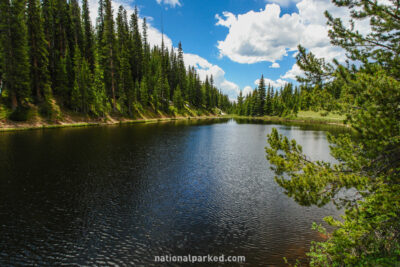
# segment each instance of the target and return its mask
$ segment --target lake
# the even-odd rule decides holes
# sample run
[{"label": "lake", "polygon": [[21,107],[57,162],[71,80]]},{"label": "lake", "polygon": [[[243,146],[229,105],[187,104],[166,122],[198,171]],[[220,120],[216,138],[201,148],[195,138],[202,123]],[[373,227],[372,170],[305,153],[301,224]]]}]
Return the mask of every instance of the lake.
[{"label": "lake", "polygon": [[[284,190],[275,183],[273,173],[265,156],[266,136],[274,126],[283,134],[298,141],[303,147],[304,152],[313,159],[332,161],[326,136],[327,131],[336,133],[344,130],[335,127],[268,124],[245,120],[222,119],[218,120],[195,120],[99,127],[53,129],[0,133],[0,266],[31,265],[109,265],[161,266],[153,260],[159,255],[207,255],[246,256],[246,262],[235,266],[282,266],[284,256],[293,261],[297,258],[304,259],[311,240],[322,239],[310,228],[313,221],[321,223],[324,216],[339,214],[332,205],[321,208],[300,206],[284,194]],[[169,263],[164,266],[184,266],[187,264]]]}]

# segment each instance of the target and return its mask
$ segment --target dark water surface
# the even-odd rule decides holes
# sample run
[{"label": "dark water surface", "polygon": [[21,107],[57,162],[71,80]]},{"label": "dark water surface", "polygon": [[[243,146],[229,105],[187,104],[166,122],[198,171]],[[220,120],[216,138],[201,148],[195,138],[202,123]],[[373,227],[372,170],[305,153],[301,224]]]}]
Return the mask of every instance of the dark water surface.
[{"label": "dark water surface", "polygon": [[290,259],[302,258],[311,241],[319,237],[311,228],[312,221],[320,222],[324,216],[338,213],[333,207],[301,207],[286,196],[274,180],[274,176],[265,157],[266,136],[274,126],[286,136],[297,139],[306,153],[313,159],[331,160],[325,130],[309,126],[270,125],[228,120],[217,121],[213,120],[84,128],[58,129],[0,133],[0,266],[17,265],[110,265],[161,266],[153,262],[156,255],[244,255],[248,266],[282,265],[284,256]]}]

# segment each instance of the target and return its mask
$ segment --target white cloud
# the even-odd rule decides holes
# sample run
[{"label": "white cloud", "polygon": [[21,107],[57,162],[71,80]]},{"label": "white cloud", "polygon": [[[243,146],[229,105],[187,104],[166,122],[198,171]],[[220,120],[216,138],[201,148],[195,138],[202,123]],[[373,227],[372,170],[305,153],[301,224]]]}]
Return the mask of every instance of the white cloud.
[{"label": "white cloud", "polygon": [[270,67],[271,68],[280,68],[280,67],[279,63],[274,62]]},{"label": "white cloud", "polygon": [[[112,1],[112,7],[114,15],[114,19],[116,18],[120,4],[121,5],[127,10],[128,20],[130,15],[134,12],[134,7],[132,6],[132,2],[128,0],[120,0],[116,1]],[[98,0],[90,0],[88,1],[89,7],[90,17],[92,21],[92,26],[95,27],[96,25],[96,21],[98,14],[98,9],[99,7]]]},{"label": "white cloud", "polygon": [[[165,47],[170,48],[171,48],[172,44],[173,44],[171,39],[165,34],[164,33],[164,37],[162,34],[159,30],[153,27],[150,23],[146,22],[148,26],[147,33],[148,41],[151,47],[152,46],[158,45],[156,46],[161,46],[162,42],[163,37],[164,38],[164,43]],[[140,22],[140,28],[142,28],[143,19],[141,17]]]},{"label": "white cloud", "polygon": [[218,46],[221,56],[227,56],[232,60],[239,63],[247,63],[249,64],[264,61],[274,62],[287,55],[287,50],[295,50],[299,40],[303,31],[298,14],[286,15],[280,16],[281,11],[279,6],[275,4],[268,4],[265,9],[259,12],[249,11],[248,13],[236,16],[231,13],[223,12],[224,19],[218,16],[217,25],[221,25],[229,28],[229,32],[224,41],[219,41]]},{"label": "white cloud", "polygon": [[[284,85],[288,83],[287,81],[280,79],[275,80],[275,81],[268,78],[264,78],[264,82],[266,86],[270,85],[276,89],[276,88],[280,88],[284,86]],[[260,79],[258,79],[254,81],[254,84],[258,86],[260,81]]]},{"label": "white cloud", "polygon": [[[215,24],[226,27],[230,30],[224,40],[219,41],[217,46],[220,52],[220,56],[226,56],[235,62],[251,64],[264,61],[273,63],[287,56],[289,51],[297,51],[297,45],[300,44],[311,51],[318,57],[323,57],[329,60],[336,58],[342,62],[345,58],[344,51],[340,48],[332,46],[329,39],[328,34],[329,27],[326,23],[326,19],[323,11],[328,10],[335,17],[340,17],[346,25],[350,17],[348,9],[337,7],[328,0],[292,0],[294,2],[298,2],[296,5],[298,11],[290,14],[282,14],[280,6],[276,4],[266,4],[265,8],[258,11],[250,11],[244,14],[235,15],[229,12],[223,12],[222,16],[216,15],[217,23]],[[367,22],[356,23],[356,28],[364,32],[368,31],[369,27]],[[291,1],[291,0],[271,0],[283,6]]]},{"label": "white cloud", "polygon": [[197,69],[210,69],[212,66],[212,64],[210,63],[205,59],[197,55],[188,53],[184,53],[184,61],[187,66],[189,66],[189,65],[194,67]]},{"label": "white cloud", "polygon": [[294,64],[291,69],[284,74],[281,78],[286,79],[296,80],[296,76],[301,76],[303,75],[303,71],[301,70],[297,64]]},{"label": "white cloud", "polygon": [[249,95],[253,90],[253,88],[249,86],[246,86],[242,91],[242,95],[245,96]]},{"label": "white cloud", "polygon": [[181,6],[181,2],[180,4],[179,0],[156,0],[158,4],[159,4],[163,3],[171,6],[172,7]]},{"label": "white cloud", "polygon": [[196,68],[201,80],[204,81],[207,75],[209,76],[213,75],[214,83],[217,88],[221,89],[223,93],[228,95],[229,98],[233,101],[235,100],[240,91],[239,86],[233,82],[229,81],[225,78],[225,71],[217,65],[212,64],[205,59],[197,55],[188,53],[184,53],[184,61],[186,66],[192,66]]},{"label": "white cloud", "polygon": [[293,3],[296,3],[300,1],[301,0],[268,0],[265,2],[275,3],[281,6],[287,7],[288,6]]},{"label": "white cloud", "polygon": [[217,21],[216,25],[224,26],[230,28],[230,27],[236,20],[236,16],[234,14],[225,11],[224,13],[223,11],[223,15],[226,19],[221,18],[217,13],[215,16],[215,18],[219,21]]}]

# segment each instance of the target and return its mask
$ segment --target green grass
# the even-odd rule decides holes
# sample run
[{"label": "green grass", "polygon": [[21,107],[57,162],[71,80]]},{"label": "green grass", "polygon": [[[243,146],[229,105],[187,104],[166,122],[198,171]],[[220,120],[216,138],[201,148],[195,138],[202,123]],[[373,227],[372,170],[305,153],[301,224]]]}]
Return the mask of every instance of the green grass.
[{"label": "green grass", "polygon": [[[321,121],[332,122],[343,123],[346,117],[343,115],[338,114],[334,113],[331,112],[327,113],[324,111],[314,112],[316,111],[299,111],[297,115],[297,117],[292,117],[295,118],[306,120],[317,120]],[[325,116],[323,115],[328,114]]]},{"label": "green grass", "polygon": [[203,108],[197,109],[190,106],[187,102],[182,110],[179,110],[172,106],[170,106],[170,112],[163,112],[159,110],[154,111],[154,107],[143,107],[140,103],[135,103],[132,107],[132,117],[123,116],[117,113],[107,114],[105,117],[96,119],[84,114],[79,113],[68,110],[61,110],[55,102],[53,103],[58,109],[56,118],[55,116],[49,117],[40,113],[38,107],[33,105],[29,106],[24,114],[23,119],[13,120],[10,117],[12,111],[0,103],[0,132],[38,129],[53,128],[80,127],[102,125],[108,125],[130,123],[153,123],[163,121],[189,119],[219,118],[218,113],[214,113]]},{"label": "green grass", "polygon": [[25,130],[46,129],[58,128],[81,127],[99,126],[108,125],[128,124],[145,123],[154,123],[172,121],[179,120],[202,119],[206,119],[221,118],[220,116],[210,115],[208,116],[200,116],[178,117],[167,117],[161,118],[139,119],[126,120],[120,121],[116,121],[111,123],[103,122],[86,122],[58,124],[49,124],[37,126],[32,126],[10,127],[6,127],[4,128],[0,127],[0,132],[17,131]]},{"label": "green grass", "polygon": [[341,126],[349,126],[344,123],[345,117],[346,116],[333,113],[332,112],[328,113],[325,111],[321,111],[317,112],[313,111],[299,111],[297,115],[290,115],[285,117],[271,116],[252,117],[248,116],[241,116],[233,115],[232,117],[236,118],[255,119],[259,119],[267,121],[276,122],[294,122],[312,124],[333,124]]},{"label": "green grass", "polygon": [[7,119],[7,118],[9,115],[10,111],[6,109],[6,108],[1,105],[0,106],[0,120],[2,120]]}]

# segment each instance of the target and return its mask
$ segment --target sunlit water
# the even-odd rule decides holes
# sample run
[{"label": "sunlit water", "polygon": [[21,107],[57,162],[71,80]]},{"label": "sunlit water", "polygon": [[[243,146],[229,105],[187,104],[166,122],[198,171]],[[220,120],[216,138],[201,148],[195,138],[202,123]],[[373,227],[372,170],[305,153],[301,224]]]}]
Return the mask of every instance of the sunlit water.
[{"label": "sunlit water", "polygon": [[311,228],[312,221],[320,222],[324,216],[339,213],[332,207],[302,207],[286,196],[281,188],[274,182],[274,175],[265,156],[266,136],[274,126],[282,133],[290,138],[295,138],[312,159],[331,160],[325,131],[314,127],[261,124],[230,120],[216,120],[99,127],[41,130],[6,133],[0,133],[0,265],[111,265],[160,266],[153,261],[156,255],[244,255],[248,266],[261,266],[282,265],[284,255],[289,259],[304,258],[311,241],[320,238]]}]

